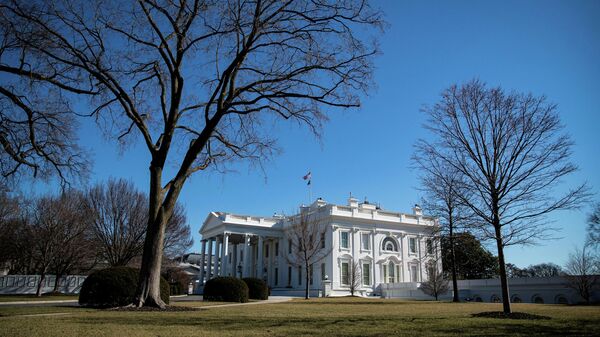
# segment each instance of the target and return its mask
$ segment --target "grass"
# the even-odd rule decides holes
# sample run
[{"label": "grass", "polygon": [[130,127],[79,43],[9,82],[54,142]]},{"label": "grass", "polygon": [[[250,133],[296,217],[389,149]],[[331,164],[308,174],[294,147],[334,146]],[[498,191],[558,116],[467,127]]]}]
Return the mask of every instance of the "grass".
[{"label": "grass", "polygon": [[[285,303],[215,308],[191,312],[115,312],[73,308],[43,308],[49,312],[68,312],[69,316],[31,317],[14,316],[24,314],[23,308],[0,308],[0,327],[0,336],[128,336],[312,336],[316,335],[335,336],[447,335],[461,336],[502,335],[518,336],[553,335],[597,335],[600,330],[600,307],[526,304],[513,304],[514,311],[546,316],[551,319],[535,320],[520,320],[472,317],[476,313],[501,310],[501,304],[483,303],[449,303],[353,298],[297,300]],[[42,308],[25,308],[31,311]]]},{"label": "grass", "polygon": [[69,300],[78,300],[78,294],[72,295],[63,295],[65,294],[57,295],[51,294],[49,295],[45,295],[38,297],[35,295],[0,295],[0,302],[5,302],[36,301],[48,301]]}]

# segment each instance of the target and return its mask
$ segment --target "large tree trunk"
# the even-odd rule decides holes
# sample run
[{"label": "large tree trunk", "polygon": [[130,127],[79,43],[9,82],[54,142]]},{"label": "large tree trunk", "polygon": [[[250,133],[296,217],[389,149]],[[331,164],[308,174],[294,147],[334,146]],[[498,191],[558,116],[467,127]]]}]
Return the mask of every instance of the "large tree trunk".
[{"label": "large tree trunk", "polygon": [[509,294],[509,290],[506,271],[505,260],[503,250],[503,244],[500,227],[498,222],[498,224],[494,224],[495,230],[497,247],[498,253],[499,269],[501,285],[503,306],[503,310],[505,314],[511,313],[510,299]]},{"label": "large tree trunk", "polygon": [[305,282],[306,286],[305,287],[305,299],[309,299],[309,277],[310,279],[309,272],[309,266],[307,263],[306,267],[305,278]]},{"label": "large tree trunk", "polygon": [[60,278],[61,280],[62,276],[60,273],[56,273],[54,286],[53,289],[53,293],[57,293],[59,288]]},{"label": "large tree trunk", "polygon": [[457,279],[456,262],[455,251],[455,247],[453,231],[453,224],[452,217],[450,217],[449,224],[449,237],[451,253],[451,262],[450,260],[451,266],[452,277],[453,295],[453,302],[460,302],[458,288]]},{"label": "large tree trunk", "polygon": [[164,234],[168,216],[168,210],[164,210],[162,206],[163,196],[161,182],[162,174],[162,170],[160,166],[153,163],[150,167],[149,217],[142,258],[135,305],[139,307],[148,306],[163,308],[167,306],[160,296],[160,275],[164,242]]},{"label": "large tree trunk", "polygon": [[36,295],[37,297],[41,297],[42,295],[42,285],[45,280],[46,275],[46,271],[45,268],[44,268],[41,273],[39,282],[38,283],[36,291]]},{"label": "large tree trunk", "polygon": [[163,217],[158,217],[151,223],[149,223],[144,246],[137,293],[137,301],[136,305],[139,307],[144,306],[150,306],[164,308],[166,305],[160,296],[160,274],[163,251],[164,229],[166,222]]}]

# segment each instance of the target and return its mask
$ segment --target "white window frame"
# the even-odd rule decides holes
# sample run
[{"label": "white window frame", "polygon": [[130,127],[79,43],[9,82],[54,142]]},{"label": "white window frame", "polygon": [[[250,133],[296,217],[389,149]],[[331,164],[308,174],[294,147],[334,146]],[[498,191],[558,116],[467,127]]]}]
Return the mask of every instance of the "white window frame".
[{"label": "white window frame", "polygon": [[[344,230],[342,231],[340,231],[339,240],[339,246],[340,250],[345,250],[349,251],[350,249],[350,240],[351,234],[350,236],[350,231]],[[346,241],[347,245],[346,247],[342,246],[343,241],[342,237],[344,232],[345,233],[347,234],[347,239]]]},{"label": "white window frame", "polygon": [[[346,260],[344,260],[340,262],[340,285],[343,286],[349,286],[350,278],[350,261]],[[347,270],[346,281],[344,284],[344,265],[347,265]]]},{"label": "white window frame", "polygon": [[[417,238],[415,237],[409,237],[408,240],[408,254],[411,255],[417,255],[418,253],[418,245]],[[411,241],[414,242],[414,251],[412,251],[412,248]]]},{"label": "white window frame", "polygon": [[[371,251],[371,234],[368,232],[362,232],[360,233],[361,247],[361,251]],[[367,238],[365,241],[364,237],[365,235]],[[365,247],[365,243],[366,241],[366,249]]]},{"label": "white window frame", "polygon": [[[412,265],[409,265],[410,277],[410,281],[413,282],[419,282],[419,270],[418,265],[414,264],[410,264]],[[413,267],[414,269],[414,275],[413,274]],[[414,276],[414,278],[412,277]]]},{"label": "white window frame", "polygon": [[433,238],[427,238],[425,242],[426,249],[425,253],[428,255],[434,255],[436,250],[436,247],[435,242]]},{"label": "white window frame", "polygon": [[[363,261],[361,264],[362,269],[361,272],[362,284],[365,286],[370,286],[372,282],[371,269],[371,263],[366,261]],[[365,273],[368,277],[368,282],[365,283]],[[366,265],[366,269],[365,267]],[[366,274],[365,272],[366,270]]]}]

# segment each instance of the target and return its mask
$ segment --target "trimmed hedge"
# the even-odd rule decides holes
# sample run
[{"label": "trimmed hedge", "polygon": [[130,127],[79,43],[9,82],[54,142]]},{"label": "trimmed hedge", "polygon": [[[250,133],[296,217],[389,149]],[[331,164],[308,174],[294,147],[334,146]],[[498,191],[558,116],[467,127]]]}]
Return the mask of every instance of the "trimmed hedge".
[{"label": "trimmed hedge", "polygon": [[249,294],[249,289],[245,282],[240,279],[233,277],[217,277],[207,281],[204,287],[203,299],[209,301],[241,302],[242,303],[248,302]]},{"label": "trimmed hedge", "polygon": [[[114,267],[93,272],[86,278],[81,288],[79,296],[79,304],[83,306],[106,308],[124,306],[134,302],[139,275],[139,270],[134,268],[126,267]],[[170,291],[168,282],[161,276],[160,288],[161,294],[161,299],[168,304],[169,300]]]},{"label": "trimmed hedge", "polygon": [[252,299],[264,300],[268,299],[269,293],[269,289],[267,284],[264,280],[257,278],[244,278],[242,279],[248,287],[249,291],[249,298]]}]

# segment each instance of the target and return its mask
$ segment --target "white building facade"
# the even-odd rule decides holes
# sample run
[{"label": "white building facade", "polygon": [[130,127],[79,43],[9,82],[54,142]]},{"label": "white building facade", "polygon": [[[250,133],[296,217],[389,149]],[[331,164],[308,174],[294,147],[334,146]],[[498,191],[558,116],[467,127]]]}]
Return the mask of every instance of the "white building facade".
[{"label": "white building facade", "polygon": [[[381,295],[381,284],[426,281],[432,268],[441,269],[440,244],[432,237],[437,225],[435,218],[422,215],[420,207],[414,206],[412,214],[387,211],[367,202],[359,203],[357,199],[350,198],[345,206],[328,203],[321,199],[302,209],[318,216],[324,237],[323,250],[328,254],[312,264],[309,280],[309,286],[313,295],[323,288],[324,283],[330,284],[330,295],[345,295],[350,292],[351,270],[353,264],[359,268],[360,280],[357,292],[363,295]],[[201,259],[205,263],[200,269],[199,287],[196,292],[201,292],[203,282],[216,276],[255,277],[264,279],[275,293],[279,291],[300,291],[305,289],[306,269],[296,265],[290,258],[293,254],[291,242],[288,235],[293,217],[276,216],[270,218],[238,215],[219,212],[210,212],[199,231],[202,236]]]}]

